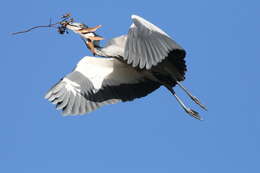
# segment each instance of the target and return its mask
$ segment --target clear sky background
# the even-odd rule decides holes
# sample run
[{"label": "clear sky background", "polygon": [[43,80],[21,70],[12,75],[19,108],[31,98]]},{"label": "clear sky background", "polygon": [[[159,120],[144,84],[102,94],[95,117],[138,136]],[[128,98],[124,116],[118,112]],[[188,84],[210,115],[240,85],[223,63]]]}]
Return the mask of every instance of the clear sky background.
[{"label": "clear sky background", "polygon": [[[38,1],[32,0],[14,1],[10,0],[1,2],[0,12],[1,18],[1,71],[0,159],[0,172],[5,173],[143,173],[174,173],[231,173],[260,173],[259,133],[260,129],[260,113],[259,96],[260,82],[259,78],[260,72],[259,42],[260,38],[260,2],[255,0],[220,0],[216,1],[198,0],[194,1],[180,0],[141,1],[143,0],[119,1],[100,0],[96,1],[54,1],[50,0]],[[102,36],[107,39],[127,33],[131,23],[130,14],[137,14],[145,18],[163,29],[187,50],[187,59],[188,70],[184,84],[188,88],[208,106],[209,111],[205,112],[191,102],[187,96],[177,87],[176,92],[193,108],[201,113],[205,120],[199,121],[190,117],[180,108],[175,99],[166,89],[161,88],[144,98],[129,102],[106,106],[86,116],[64,117],[47,101],[43,97],[47,90],[61,78],[72,70],[77,62],[85,55],[91,55],[79,37],[72,33],[65,35],[60,35],[53,29],[39,29],[25,34],[13,36],[9,33],[29,28],[35,25],[48,24],[50,17],[54,20],[66,12],[71,12],[76,20],[91,26],[100,24],[104,26],[97,32]]]}]

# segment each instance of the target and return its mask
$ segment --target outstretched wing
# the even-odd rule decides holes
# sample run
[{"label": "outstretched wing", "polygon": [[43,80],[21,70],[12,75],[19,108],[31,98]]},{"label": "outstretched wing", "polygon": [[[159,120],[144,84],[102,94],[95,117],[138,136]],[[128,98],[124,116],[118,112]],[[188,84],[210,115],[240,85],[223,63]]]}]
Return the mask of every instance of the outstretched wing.
[{"label": "outstretched wing", "polygon": [[173,40],[163,31],[159,28],[146,20],[136,15],[132,15],[133,24],[131,26],[128,33],[123,57],[126,62],[134,67],[138,67],[142,69],[144,68],[149,69],[153,66],[155,66],[167,57],[169,53],[176,50],[179,51],[183,51],[181,59],[183,59],[185,55],[184,49]]},{"label": "outstretched wing", "polygon": [[104,105],[116,103],[122,101],[128,101],[145,96],[161,86],[157,83],[145,78],[144,74],[138,72],[132,67],[113,58],[102,58],[84,57],[78,64],[74,71],[69,74],[48,91],[45,97],[47,99],[54,104],[56,104],[57,109],[61,109],[64,115],[71,115],[84,114],[92,111]]}]

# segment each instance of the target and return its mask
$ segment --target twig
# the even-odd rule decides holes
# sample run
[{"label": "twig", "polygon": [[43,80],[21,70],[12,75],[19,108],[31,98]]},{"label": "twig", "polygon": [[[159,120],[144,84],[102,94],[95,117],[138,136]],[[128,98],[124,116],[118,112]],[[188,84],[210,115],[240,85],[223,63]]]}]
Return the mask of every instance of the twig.
[{"label": "twig", "polygon": [[36,26],[26,30],[12,33],[12,35],[14,35],[24,33],[29,32],[34,29],[38,28],[49,27],[54,27],[58,24],[60,24],[60,22],[56,22],[58,23],[51,24],[51,23],[48,25],[44,25]]},{"label": "twig", "polygon": [[[58,28],[59,33],[62,34],[65,32],[66,32],[66,26],[68,23],[73,21],[73,18],[69,18],[71,17],[71,14],[69,13],[64,14],[61,18],[62,20],[58,22],[52,24],[52,20],[50,17],[49,23],[50,24],[46,25],[35,26],[29,29],[22,31],[12,33],[12,35],[15,35],[23,33],[29,32],[34,29],[38,28],[49,27],[54,27]],[[60,26],[57,26],[58,25]]]}]

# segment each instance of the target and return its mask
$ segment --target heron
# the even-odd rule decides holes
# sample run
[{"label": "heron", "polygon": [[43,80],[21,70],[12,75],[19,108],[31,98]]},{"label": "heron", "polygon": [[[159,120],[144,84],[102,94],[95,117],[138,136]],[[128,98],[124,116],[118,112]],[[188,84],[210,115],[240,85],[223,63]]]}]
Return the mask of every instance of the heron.
[{"label": "heron", "polygon": [[132,23],[127,34],[116,37],[108,41],[104,47],[100,46],[100,41],[104,39],[95,32],[102,26],[90,27],[82,23],[72,22],[68,23],[66,28],[80,35],[87,47],[96,57],[87,56],[81,59],[76,66],[73,71],[64,77],[47,92],[45,98],[54,104],[58,110],[61,110],[63,115],[80,115],[89,113],[105,105],[121,102],[131,101],[137,98],[143,97],[163,86],[175,97],[177,101],[184,111],[193,117],[200,120],[202,119],[198,112],[186,106],[182,100],[177,95],[173,88],[177,85],[197,104],[206,111],[206,107],[181,84],[185,77],[185,73],[187,69],[185,62],[185,57],[186,53],[184,49],[165,32],[154,24],[137,15],[131,15]]}]

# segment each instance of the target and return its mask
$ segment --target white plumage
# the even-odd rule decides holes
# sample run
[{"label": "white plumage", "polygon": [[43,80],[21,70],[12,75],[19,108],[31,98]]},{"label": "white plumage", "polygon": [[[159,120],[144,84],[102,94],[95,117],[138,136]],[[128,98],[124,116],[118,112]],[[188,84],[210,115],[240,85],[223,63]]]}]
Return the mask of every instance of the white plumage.
[{"label": "white plumage", "polygon": [[121,84],[137,83],[142,79],[140,78],[144,77],[143,73],[137,72],[135,69],[128,65],[119,61],[119,60],[112,58],[99,58],[91,57],[87,56],[80,60],[80,61],[77,65],[74,71],[77,71],[81,73],[87,78],[90,80],[96,90],[98,90],[102,88],[103,81],[106,80],[116,81],[116,83],[120,85]]},{"label": "white plumage", "polygon": [[[83,114],[96,109],[101,106],[106,104],[113,103],[124,100],[132,100],[132,97],[137,97],[140,95],[146,95],[146,93],[150,91],[145,89],[140,93],[135,91],[131,89],[131,85],[138,85],[148,82],[149,76],[142,72],[138,72],[137,70],[126,64],[119,61],[119,60],[112,58],[96,58],[87,56],[80,60],[73,72],[67,75],[46,94],[45,98],[57,105],[58,108],[64,110],[63,112],[65,115],[70,114]],[[89,108],[83,111],[79,111],[78,102],[81,102],[83,99],[85,102],[85,106]],[[154,84],[157,89],[159,85]],[[131,92],[129,93],[123,93],[125,92]],[[125,90],[127,86],[127,90]]]},{"label": "white plumage", "polygon": [[140,29],[140,30],[144,29],[144,30],[148,29],[153,32],[159,32],[159,33],[164,35],[168,37],[171,37],[161,29],[148,21],[139,16],[135,15],[132,15],[131,17],[133,21],[133,25],[132,23],[131,27],[135,27]]}]

